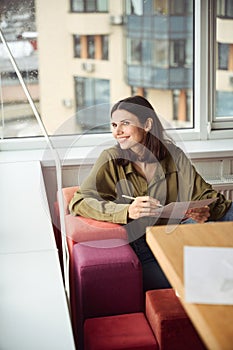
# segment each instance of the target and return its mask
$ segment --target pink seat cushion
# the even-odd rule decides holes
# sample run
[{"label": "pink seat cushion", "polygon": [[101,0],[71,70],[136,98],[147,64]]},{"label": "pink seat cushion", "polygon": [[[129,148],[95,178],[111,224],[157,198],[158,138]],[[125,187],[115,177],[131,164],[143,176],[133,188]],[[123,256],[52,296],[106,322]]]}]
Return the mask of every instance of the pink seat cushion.
[{"label": "pink seat cushion", "polygon": [[[74,243],[86,241],[99,240],[115,238],[120,238],[127,239],[127,233],[124,226],[114,223],[99,221],[91,218],[87,218],[80,216],[74,216],[69,213],[69,204],[74,194],[79,188],[79,186],[74,186],[70,187],[62,188],[65,217],[66,234],[69,239],[73,239]],[[59,226],[59,207],[55,203],[55,214],[58,228]]]},{"label": "pink seat cushion", "polygon": [[112,350],[116,349],[127,350],[159,350],[158,344],[143,313],[134,313],[132,314],[128,314],[113,316],[99,318],[87,319],[84,326],[85,342],[85,350]]},{"label": "pink seat cushion", "polygon": [[157,339],[161,350],[202,350],[206,349],[199,337],[197,333],[173,289],[163,289],[161,290],[152,290],[146,292],[146,316]]},{"label": "pink seat cushion", "polygon": [[127,235],[126,231],[124,227],[118,224],[108,222],[93,220],[95,219],[80,217],[82,216],[73,216],[68,213],[65,217],[66,233],[68,238],[72,239],[75,242],[82,242],[87,241],[108,239],[115,238],[121,238],[126,239]]}]

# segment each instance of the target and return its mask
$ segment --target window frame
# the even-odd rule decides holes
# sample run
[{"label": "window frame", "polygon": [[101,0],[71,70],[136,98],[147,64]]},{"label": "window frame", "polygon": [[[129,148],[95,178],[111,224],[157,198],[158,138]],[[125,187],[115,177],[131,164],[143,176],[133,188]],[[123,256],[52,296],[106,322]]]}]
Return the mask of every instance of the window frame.
[{"label": "window frame", "polygon": [[222,116],[221,119],[216,117],[216,102],[217,98],[216,87],[216,72],[218,68],[217,63],[216,36],[216,32],[217,6],[214,6],[216,2],[209,1],[209,15],[208,19],[209,25],[209,50],[208,54],[209,60],[208,65],[209,63],[209,70],[208,74],[209,78],[209,83],[208,87],[209,93],[208,100],[209,98],[209,132],[210,138],[214,138],[218,135],[230,135],[227,137],[232,138],[233,116],[226,117]]}]

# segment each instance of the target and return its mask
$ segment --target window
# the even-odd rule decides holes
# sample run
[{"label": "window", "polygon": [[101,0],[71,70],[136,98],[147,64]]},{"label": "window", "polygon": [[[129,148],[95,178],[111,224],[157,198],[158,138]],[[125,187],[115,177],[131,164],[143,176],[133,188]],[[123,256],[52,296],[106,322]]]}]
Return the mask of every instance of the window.
[{"label": "window", "polygon": [[193,57],[193,53],[192,40],[171,40],[170,43],[170,66],[173,67],[186,66],[190,66],[192,65]]},{"label": "window", "polygon": [[143,15],[143,0],[126,0],[126,14],[131,14],[140,16]]},{"label": "window", "polygon": [[101,130],[101,131],[105,130],[109,131],[110,124],[109,119],[109,108],[110,104],[109,87],[109,81],[104,79],[95,79],[91,78],[75,77],[76,103],[76,116],[77,122],[83,132],[88,133],[92,133]]},{"label": "window", "polygon": [[[37,34],[35,22],[35,9],[33,0],[28,1],[26,6],[22,6],[21,1],[1,1],[0,8],[0,27],[10,50],[17,64],[27,88],[33,99],[37,109],[40,109],[39,76],[38,52],[37,41]],[[41,133],[32,110],[29,105],[25,94],[3,43],[0,38],[0,102],[1,106],[0,117],[0,137],[5,138],[27,136],[39,136]]]},{"label": "window", "polygon": [[232,0],[218,0],[217,3],[217,14],[220,18],[221,16],[223,17],[228,18],[233,18],[233,4]]},{"label": "window", "polygon": [[164,15],[168,13],[168,1],[166,0],[155,0],[154,3],[154,8],[155,14]]},{"label": "window", "polygon": [[140,16],[148,14],[154,13],[158,15],[168,15],[168,14],[177,16],[193,12],[193,1],[183,0],[153,0],[149,1],[137,0],[126,0],[126,14],[128,15],[130,14]]},{"label": "window", "polygon": [[173,103],[174,115],[174,119],[180,123],[177,125],[182,125],[183,122],[187,127],[187,122],[191,127],[192,125],[191,121],[192,111],[192,98],[191,94],[189,90],[173,90]]},{"label": "window", "polygon": [[103,60],[108,60],[108,41],[109,43],[108,35],[74,35],[74,56],[78,58],[98,59]]},{"label": "window", "polygon": [[155,40],[154,43],[154,60],[153,58],[154,65],[155,67],[168,68],[169,65],[168,56],[169,49],[169,45],[167,40]]},{"label": "window", "polygon": [[218,43],[218,69],[221,70],[228,70],[228,66],[229,48],[229,44]]},{"label": "window", "polygon": [[107,12],[108,10],[108,0],[71,0],[71,10],[74,12]]},{"label": "window", "polygon": [[185,45],[185,41],[183,40],[173,40],[175,41],[171,41],[170,48],[170,66],[184,66],[186,60]]},{"label": "window", "polygon": [[185,2],[187,1],[183,0],[172,0],[174,1],[170,1],[170,14],[175,15],[179,15],[185,13]]},{"label": "window", "polygon": [[233,116],[233,93],[230,91],[216,91],[216,117]]},{"label": "window", "polygon": [[233,55],[233,5],[232,1],[227,1],[217,0],[217,11],[213,14],[216,24],[213,30],[215,36],[213,40],[216,40],[215,65],[213,68],[215,85],[215,93],[213,97],[214,105],[212,124],[213,129],[224,129],[233,127]]},{"label": "window", "polygon": [[142,64],[142,41],[139,39],[131,40],[130,38],[128,41],[128,63],[130,64],[134,64],[138,65]]},{"label": "window", "polygon": [[[233,123],[232,103],[233,99],[233,28],[232,1],[178,0],[134,0],[84,1],[74,0],[59,3],[55,0],[50,0],[51,6],[47,6],[45,0],[36,0],[36,6],[33,0],[26,3],[18,0],[1,0],[0,5],[0,27],[13,55],[35,105],[49,134],[54,136],[59,128],[61,136],[63,123],[77,115],[74,130],[70,130],[69,134],[80,132],[91,129],[97,132],[108,132],[107,122],[109,115],[107,110],[94,113],[85,120],[84,114],[79,119],[78,114],[92,106],[114,103],[122,95],[137,93],[145,95],[152,103],[158,112],[173,128],[177,128],[185,139],[200,139],[219,138],[232,133]],[[18,138],[42,135],[4,45],[0,41],[0,138]],[[117,24],[109,19],[117,14],[124,20]],[[67,12],[67,4],[70,4],[71,12]]]}]

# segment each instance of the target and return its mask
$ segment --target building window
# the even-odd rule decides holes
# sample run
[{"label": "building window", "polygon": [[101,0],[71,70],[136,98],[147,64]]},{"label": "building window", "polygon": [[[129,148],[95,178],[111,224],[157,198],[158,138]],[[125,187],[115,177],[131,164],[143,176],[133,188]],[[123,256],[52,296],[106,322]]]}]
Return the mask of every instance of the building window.
[{"label": "building window", "polygon": [[71,11],[76,12],[88,13],[97,12],[108,12],[108,0],[71,0]]},{"label": "building window", "polygon": [[167,40],[155,40],[153,45],[154,51],[154,66],[160,68],[168,68],[168,51],[169,45]]},{"label": "building window", "polygon": [[103,79],[89,78],[79,77],[75,77],[76,104],[76,108],[77,112],[76,117],[76,121],[78,125],[83,131],[92,133],[98,131],[109,131],[109,122],[110,88],[110,84],[109,80]]},{"label": "building window", "polygon": [[168,1],[166,0],[154,0],[154,13],[160,15],[164,15],[168,14]]},{"label": "building window", "polygon": [[184,66],[186,60],[185,45],[185,40],[171,40],[170,43],[170,65],[171,67],[175,67]]},{"label": "building window", "polygon": [[[11,71],[12,72],[2,72],[1,75],[1,83],[4,87],[4,85],[8,86],[15,85],[20,85],[18,78],[16,73]],[[38,76],[38,70],[33,70],[31,71],[21,71],[21,73],[22,77],[27,84],[38,84],[39,81]]]},{"label": "building window", "polygon": [[74,50],[74,57],[81,58],[81,36],[79,35],[75,35],[73,36]]},{"label": "building window", "polygon": [[191,126],[192,114],[192,100],[191,96],[192,92],[191,90],[183,90],[185,89],[179,90],[175,89],[174,91],[173,89],[173,110],[174,120],[179,122],[178,126],[182,126],[182,122],[187,124],[187,122],[189,122],[189,126]]},{"label": "building window", "polygon": [[142,48],[142,40],[140,39],[128,39],[128,58],[127,56],[128,62],[129,64],[138,65],[142,64],[142,55],[143,57]]},{"label": "building window", "polygon": [[222,17],[233,18],[233,1],[231,0],[217,0],[217,16]]},{"label": "building window", "polygon": [[87,58],[94,59],[95,57],[95,39],[94,35],[88,35],[87,38]]},{"label": "building window", "polygon": [[[233,116],[233,91],[216,91],[216,117],[220,117]],[[233,86],[233,81],[232,84]]]},{"label": "building window", "polygon": [[74,35],[74,56],[78,58],[91,59],[108,60],[108,56],[109,54],[108,49],[109,43],[108,45],[109,40],[108,35]]},{"label": "building window", "polygon": [[181,0],[152,0],[148,1],[138,0],[126,0],[126,15],[133,15],[142,16],[147,14],[168,15],[173,15],[177,16],[186,14],[190,13],[191,15],[193,12],[193,1]]},{"label": "building window", "polygon": [[109,58],[109,36],[107,35],[102,35],[100,36],[101,40],[101,49],[102,59],[104,60],[108,60]]},{"label": "building window", "polygon": [[136,15],[140,16],[143,15],[143,0],[126,0],[126,14],[128,15],[133,14],[131,15]]},{"label": "building window", "polygon": [[228,64],[229,50],[229,46],[228,44],[218,43],[218,69],[223,70],[228,70]]},{"label": "building window", "polygon": [[172,15],[180,15],[185,13],[185,0],[174,0],[169,2],[170,8],[169,14],[170,13]]},{"label": "building window", "polygon": [[[141,65],[151,64],[155,67],[165,68],[166,67],[182,67],[186,65],[191,66],[193,61],[193,55],[192,40],[154,40],[130,39],[129,37],[127,46],[128,50],[128,64]],[[169,53],[170,51],[170,58],[168,61]]]}]

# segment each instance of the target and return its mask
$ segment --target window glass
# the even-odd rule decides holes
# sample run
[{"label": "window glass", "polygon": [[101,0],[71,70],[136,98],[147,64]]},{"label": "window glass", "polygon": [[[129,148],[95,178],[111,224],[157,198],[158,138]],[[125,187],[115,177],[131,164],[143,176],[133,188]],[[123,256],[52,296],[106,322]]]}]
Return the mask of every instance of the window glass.
[{"label": "window glass", "polygon": [[154,66],[157,67],[165,68],[166,66],[168,69],[168,58],[169,46],[167,41],[163,40],[155,40],[154,43],[153,48],[154,46]]},{"label": "window glass", "polygon": [[90,35],[86,36],[74,35],[74,57],[81,58],[95,59],[99,59],[108,60],[108,49],[109,43],[108,36],[106,35]]},{"label": "window glass", "polygon": [[[34,2],[29,0],[26,6],[22,6],[21,1],[6,1],[2,0],[0,3],[0,26],[4,41],[0,40],[0,103],[1,107],[0,112],[0,138],[31,136],[40,136],[41,132],[29,102],[26,94],[29,92],[34,102],[35,108],[40,109],[39,74],[38,49],[37,41],[38,35],[36,30]],[[5,41],[12,55],[25,84],[26,92],[23,90],[4,42]]]},{"label": "window glass", "polygon": [[233,126],[233,55],[233,1],[224,0],[217,0],[216,25],[216,68],[215,83],[216,87],[215,98],[215,102],[214,121],[216,122],[215,127],[224,128],[226,127],[226,124],[220,124],[224,121],[230,122],[231,120]]},{"label": "window glass", "polygon": [[233,4],[232,0],[217,0],[217,12],[218,16],[233,18]]},{"label": "window glass", "polygon": [[[62,125],[78,113],[96,105],[111,104],[134,91],[147,97],[160,115],[174,127],[181,128],[193,128],[193,67],[194,47],[193,1],[176,1],[178,15],[169,15],[173,5],[172,0],[161,1],[157,0],[97,1],[84,1],[74,0],[70,2],[51,0],[49,8],[44,0],[32,0],[25,2],[18,0],[2,0],[0,4],[1,10],[1,28],[9,44],[17,42],[17,53],[12,47],[11,49],[49,135],[53,135],[58,129],[62,135]],[[16,120],[19,125],[19,111],[26,103],[26,98],[22,96],[22,87],[18,84],[13,67],[8,68],[3,54],[0,58],[1,76],[1,99],[2,109],[1,120],[6,132],[8,126]],[[98,131],[110,116],[102,113],[93,113],[86,118],[88,131],[92,122],[95,129],[99,119]],[[75,127],[69,133],[75,133],[79,130],[85,131],[85,116],[83,119],[75,118]],[[15,131],[14,136],[19,137],[29,134],[29,128],[22,127],[23,131]],[[15,112],[8,115],[9,107],[15,107]],[[28,117],[28,111],[20,115],[21,119]],[[12,133],[4,132],[4,137],[11,137]],[[71,6],[71,12],[66,12],[69,2]],[[21,91],[21,95],[16,89],[17,84]],[[110,129],[102,127],[103,132]],[[109,10],[109,14],[103,13]],[[20,53],[21,57],[16,56]]]},{"label": "window glass", "polygon": [[229,48],[229,44],[222,43],[218,43],[218,69],[223,70],[228,70],[228,66]]},{"label": "window glass", "polygon": [[97,0],[97,7],[98,11],[103,12],[107,12],[108,10],[108,0]]},{"label": "window glass", "polygon": [[180,66],[184,66],[185,62],[185,56],[186,58],[185,49],[185,44],[184,40],[175,40],[170,42],[170,66],[174,66],[175,67]]},{"label": "window glass", "polygon": [[109,56],[109,36],[107,35],[103,35],[102,37],[101,35],[102,45],[102,59],[104,60],[108,60]]},{"label": "window glass", "polygon": [[95,58],[95,40],[93,35],[89,35],[87,36],[88,48],[88,58]]},{"label": "window glass", "polygon": [[154,11],[157,15],[158,14],[164,15],[168,13],[168,0],[154,0]]},{"label": "window glass", "polygon": [[71,10],[75,12],[107,12],[108,10],[108,0],[71,0]]},{"label": "window glass", "polygon": [[136,15],[140,16],[143,15],[143,0],[126,0],[126,12],[128,15],[133,14],[131,15]]},{"label": "window glass", "polygon": [[216,113],[217,117],[232,116],[233,116],[233,92],[229,91],[217,91],[216,94],[216,105],[217,105],[216,109]]},{"label": "window glass", "polygon": [[188,7],[185,1],[167,1],[163,2],[159,1],[128,1],[126,27],[125,34],[127,46],[126,59],[127,81],[130,86],[139,87],[147,97],[155,100],[157,109],[170,121],[173,127],[189,128],[194,126],[193,119],[193,59],[194,55],[193,24],[193,1]]},{"label": "window glass", "polygon": [[95,0],[87,0],[86,3],[86,11],[89,12],[94,12],[96,11]]},{"label": "window glass", "polygon": [[80,35],[74,35],[74,56],[80,58],[81,56],[81,40]]},{"label": "window glass", "polygon": [[179,15],[185,13],[185,0],[172,0],[174,1],[170,1],[170,14],[175,15]]},{"label": "window glass", "polygon": [[129,49],[128,62],[129,64],[133,64],[140,65],[142,62],[142,41],[138,39],[129,39],[128,42],[128,51]]},{"label": "window glass", "polygon": [[76,121],[79,126],[80,133],[94,133],[100,131],[110,131],[109,112],[110,101],[109,90],[109,81],[104,79],[95,79],[89,78],[75,77],[76,97]]},{"label": "window glass", "polygon": [[84,1],[82,0],[72,0],[71,3],[71,10],[74,11],[80,12],[84,12]]}]

